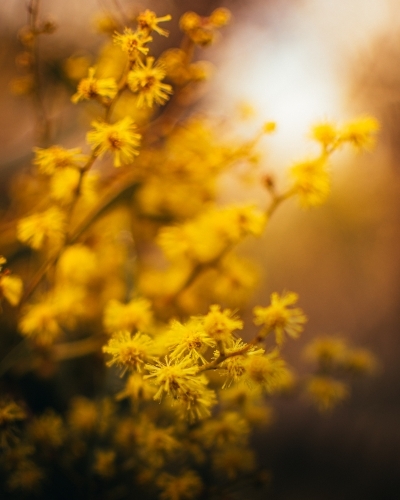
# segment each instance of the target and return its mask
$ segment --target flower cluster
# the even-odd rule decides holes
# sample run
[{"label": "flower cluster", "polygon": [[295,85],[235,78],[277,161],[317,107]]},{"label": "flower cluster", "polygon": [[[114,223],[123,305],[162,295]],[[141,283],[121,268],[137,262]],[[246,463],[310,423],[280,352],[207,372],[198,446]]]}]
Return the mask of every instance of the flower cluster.
[{"label": "flower cluster", "polygon": [[[169,36],[162,23],[172,20],[170,14],[160,16],[148,9],[133,15],[114,4],[119,12],[105,14],[96,26],[108,38],[96,61],[79,53],[60,65],[65,72],[58,86],[75,84],[74,94],[69,87],[67,122],[74,102],[74,113],[86,114],[82,120],[74,120],[74,128],[90,124],[80,135],[82,143],[71,149],[52,142],[53,126],[46,117],[38,54],[37,35],[50,34],[56,27],[50,22],[39,23],[38,2],[29,2],[29,24],[20,33],[28,79],[18,87],[31,94],[39,110],[38,129],[41,147],[33,148],[32,168],[16,178],[5,214],[13,213],[5,226],[7,258],[0,256],[0,301],[6,315],[4,346],[17,344],[13,335],[23,340],[0,363],[0,372],[12,369],[10,392],[17,392],[13,384],[21,374],[32,372],[41,379],[57,375],[56,387],[66,373],[69,381],[60,401],[45,409],[27,408],[10,397],[0,401],[0,475],[17,498],[39,494],[48,481],[70,478],[94,497],[120,498],[133,488],[139,497],[178,500],[227,496],[223,485],[254,473],[258,463],[250,445],[252,427],[272,424],[274,396],[300,393],[324,412],[347,398],[350,390],[345,377],[372,371],[378,364],[367,350],[350,348],[343,339],[325,337],[314,339],[305,352],[315,369],[311,375],[297,376],[284,358],[285,342],[299,338],[307,322],[296,292],[274,292],[253,309],[253,324],[247,324],[245,307],[261,273],[239,253],[238,246],[249,238],[264,236],[270,216],[289,198],[296,197],[303,208],[325,203],[331,189],[332,153],[349,144],[359,150],[372,148],[378,128],[377,120],[367,116],[340,126],[320,122],[311,129],[311,138],[319,144],[320,155],[293,164],[288,173],[289,187],[281,190],[259,167],[258,141],[275,131],[276,123],[268,120],[248,139],[238,137],[227,122],[192,114],[190,106],[198,96],[203,81],[212,73],[209,62],[196,59],[199,51],[215,42],[230,19],[230,11],[219,7],[206,17],[187,11],[178,22],[184,36],[179,48],[168,48],[156,59],[150,46],[154,36]],[[239,181],[246,176],[257,180],[263,197],[256,203],[224,203],[218,188],[228,174]],[[57,140],[72,144],[78,135],[57,131]]]}]

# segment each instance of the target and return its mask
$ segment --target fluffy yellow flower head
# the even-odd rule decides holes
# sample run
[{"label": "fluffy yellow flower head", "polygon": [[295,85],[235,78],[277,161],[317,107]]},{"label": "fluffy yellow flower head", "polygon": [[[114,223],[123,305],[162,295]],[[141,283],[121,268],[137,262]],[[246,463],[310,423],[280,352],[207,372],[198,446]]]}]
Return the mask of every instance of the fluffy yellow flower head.
[{"label": "fluffy yellow flower head", "polygon": [[199,433],[201,438],[204,442],[205,446],[211,448],[217,448],[222,449],[228,444],[242,444],[246,442],[246,439],[250,431],[249,425],[239,413],[234,411],[229,411],[222,413],[221,417],[217,417],[207,420]]},{"label": "fluffy yellow flower head", "polygon": [[126,117],[121,120],[113,124],[97,121],[91,122],[95,130],[89,131],[87,135],[87,142],[91,145],[95,155],[101,157],[107,152],[111,152],[114,156],[114,166],[119,167],[122,165],[131,163],[139,153],[138,148],[141,139],[141,135],[134,132],[136,126],[130,117]]},{"label": "fluffy yellow flower head", "polygon": [[26,337],[32,338],[38,345],[47,345],[52,344],[57,337],[62,333],[58,318],[59,312],[57,305],[52,298],[47,298],[41,302],[27,306],[24,311],[19,323],[19,331]]},{"label": "fluffy yellow flower head", "polygon": [[87,156],[83,155],[80,148],[66,149],[56,145],[46,149],[40,148],[34,148],[35,157],[32,163],[37,167],[39,172],[43,174],[50,175],[54,174],[59,169],[70,167],[78,169],[81,168],[82,164],[87,160]]},{"label": "fluffy yellow flower head", "polygon": [[23,290],[23,283],[21,278],[17,276],[7,274],[0,276],[0,297],[4,297],[8,301],[10,305],[15,306],[18,304],[21,298]]},{"label": "fluffy yellow flower head", "polygon": [[365,349],[356,349],[349,351],[346,357],[343,361],[343,367],[352,372],[357,374],[372,373],[377,369],[378,365],[377,359],[375,357],[372,353]]},{"label": "fluffy yellow flower head", "polygon": [[58,260],[57,267],[58,277],[65,283],[80,285],[88,284],[96,275],[98,270],[97,265],[97,257],[94,251],[82,244],[76,244],[70,246],[65,249]]},{"label": "fluffy yellow flower head", "polygon": [[180,225],[163,227],[160,231],[158,237],[158,242],[167,256],[172,260],[178,260],[185,258],[200,262],[209,262],[221,255],[227,249],[229,245],[237,243],[246,236],[251,234],[257,236],[261,234],[266,224],[266,218],[265,214],[253,206],[244,205],[225,207],[221,209],[211,208],[203,212],[199,216]]},{"label": "fluffy yellow flower head", "polygon": [[339,132],[337,128],[334,124],[327,122],[319,123],[313,126],[311,132],[311,137],[317,141],[322,145],[324,149],[328,148],[330,146],[334,146],[337,140]]},{"label": "fluffy yellow flower head", "polygon": [[187,355],[196,360],[200,360],[203,362],[207,362],[201,354],[209,347],[215,347],[215,340],[208,336],[204,329],[202,322],[199,318],[192,318],[187,323],[183,324],[178,321],[172,321],[167,332],[166,343],[171,352],[169,357],[172,359],[180,358]]},{"label": "fluffy yellow flower head", "polygon": [[128,73],[128,84],[133,93],[138,93],[138,97],[137,106],[140,108],[145,106],[152,108],[154,104],[163,105],[169,98],[169,94],[173,93],[171,85],[166,84],[162,82],[166,74],[164,69],[159,65],[153,65],[154,61],[154,57],[147,57],[145,65],[143,62],[139,61],[133,70]]},{"label": "fluffy yellow flower head", "polygon": [[152,399],[156,391],[155,387],[146,380],[137,372],[133,372],[128,378],[124,390],[123,390],[117,394],[117,399],[120,400],[127,398],[130,398],[133,402],[149,400]]},{"label": "fluffy yellow flower head", "polygon": [[6,259],[0,255],[0,299],[4,298],[8,301],[10,305],[15,306],[19,303],[23,290],[23,283],[20,277],[11,275],[8,269],[2,270],[3,266],[6,262]]},{"label": "fluffy yellow flower head", "polygon": [[308,320],[300,308],[291,307],[298,301],[298,295],[293,292],[286,292],[281,296],[275,292],[271,294],[271,304],[267,307],[256,306],[253,310],[254,316],[254,323],[257,325],[264,325],[266,332],[275,331],[277,345],[282,345],[284,338],[284,333],[296,339],[303,330],[303,325]]},{"label": "fluffy yellow flower head", "polygon": [[158,24],[161,22],[165,22],[171,20],[171,15],[167,15],[162,17],[157,17],[153,11],[146,9],[145,11],[140,13],[137,18],[138,26],[140,30],[148,34],[154,31],[163,36],[168,36],[169,32],[159,27]]},{"label": "fluffy yellow flower head", "polygon": [[253,451],[243,446],[234,446],[236,445],[218,449],[213,455],[213,468],[218,477],[226,477],[230,480],[235,480],[240,474],[252,472],[256,467],[256,459]]},{"label": "fluffy yellow flower head", "polygon": [[348,123],[340,130],[340,142],[347,142],[351,144],[355,147],[360,150],[366,149],[367,150],[371,149],[375,143],[376,134],[380,128],[379,123],[375,118],[368,116],[362,117]]},{"label": "fluffy yellow flower head", "polygon": [[126,369],[141,371],[145,363],[153,358],[153,342],[150,337],[139,332],[133,335],[133,337],[129,331],[121,331],[114,334],[106,346],[103,347],[103,352],[111,355],[112,359],[108,362],[108,366],[115,364],[123,368],[125,373]]},{"label": "fluffy yellow flower head", "polygon": [[174,408],[180,418],[184,420],[189,420],[189,422],[194,422],[209,417],[211,414],[211,408],[217,403],[217,399],[215,391],[208,389],[205,384],[194,390],[186,392],[182,392],[179,399],[174,402]]},{"label": "fluffy yellow flower head", "polygon": [[165,356],[165,363],[159,361],[154,365],[147,364],[145,368],[150,373],[143,378],[148,379],[153,379],[154,385],[158,386],[158,390],[154,397],[155,400],[161,400],[163,394],[172,396],[173,398],[178,399],[185,393],[191,393],[202,387],[202,378],[197,375],[198,366],[193,364],[193,359],[188,356],[184,358],[172,360]]},{"label": "fluffy yellow flower head", "polygon": [[130,61],[134,61],[139,58],[140,54],[147,55],[149,48],[144,45],[152,41],[152,37],[148,36],[144,31],[140,31],[134,32],[129,28],[125,28],[123,34],[117,33],[114,34],[114,43],[120,47],[122,51],[126,53]]},{"label": "fluffy yellow flower head", "polygon": [[72,103],[76,103],[82,100],[86,100],[102,98],[109,100],[113,99],[116,95],[118,91],[118,87],[114,78],[106,78],[100,79],[93,77],[96,71],[95,68],[91,67],[87,78],[82,79],[78,85],[77,91],[71,98]]},{"label": "fluffy yellow flower head", "polygon": [[334,408],[339,403],[346,399],[349,395],[349,387],[344,383],[327,376],[314,376],[308,383],[306,387],[306,393],[320,411],[328,411]]},{"label": "fluffy yellow flower head", "polygon": [[[246,372],[246,363],[249,356],[260,355],[264,353],[264,349],[252,346],[243,354],[228,357],[226,360],[219,364],[219,368],[225,372],[226,372],[227,377],[222,388],[230,387],[232,383],[236,383],[242,379]],[[226,355],[228,356],[232,353],[242,349],[248,346],[241,339],[234,341],[233,345],[225,350]],[[221,352],[217,351],[214,354],[214,359],[219,357],[220,353]]]},{"label": "fluffy yellow flower head", "polygon": [[157,427],[150,422],[143,419],[143,423],[139,423],[140,427],[138,435],[139,454],[141,459],[146,463],[154,467],[160,467],[164,465],[165,457],[169,457],[175,453],[181,446],[178,440],[174,436],[174,427]]},{"label": "fluffy yellow flower head", "polygon": [[46,243],[53,247],[57,247],[63,244],[65,232],[65,215],[58,207],[52,207],[43,212],[33,214],[20,220],[17,226],[17,237],[21,242],[25,243],[33,249],[38,250],[42,248]]},{"label": "fluffy yellow flower head", "polygon": [[105,307],[103,322],[104,327],[107,332],[112,333],[121,330],[147,330],[152,322],[152,316],[151,305],[148,300],[142,298],[132,299],[129,303],[124,304],[116,300],[110,300]]},{"label": "fluffy yellow flower head", "polygon": [[346,355],[348,350],[346,343],[343,339],[329,336],[315,338],[308,346],[305,351],[305,356],[312,361],[317,361],[323,365],[323,366],[340,363]]},{"label": "fluffy yellow flower head", "polygon": [[293,179],[293,189],[299,198],[300,205],[305,208],[313,207],[323,204],[326,200],[330,192],[330,178],[325,161],[319,159],[307,160],[296,164],[291,167],[290,175]]},{"label": "fluffy yellow flower head", "polygon": [[230,19],[230,12],[226,9],[220,8],[213,11],[209,17],[201,17],[197,14],[190,11],[183,14],[179,22],[180,27],[195,44],[202,46],[207,46],[214,42],[217,34],[217,29],[226,25]]},{"label": "fluffy yellow flower head", "polygon": [[230,242],[235,243],[247,235],[260,236],[265,228],[267,217],[263,212],[252,205],[239,205],[224,208],[220,212],[220,230],[222,234],[224,233]]},{"label": "fluffy yellow flower head", "polygon": [[61,417],[51,410],[47,410],[44,414],[39,417],[34,418],[30,424],[28,430],[28,432],[32,440],[39,446],[49,446],[55,448],[61,446],[65,439],[66,435],[63,422]]},{"label": "fluffy yellow flower head", "polygon": [[87,172],[82,179],[78,170],[74,168],[66,167],[55,172],[52,177],[50,183],[50,197],[54,200],[65,206],[70,205],[75,199],[79,191],[81,201],[89,204],[97,199],[97,193],[98,175],[94,172]]},{"label": "fluffy yellow flower head", "polygon": [[86,433],[93,431],[96,426],[99,416],[99,411],[94,401],[92,401],[82,396],[77,396],[72,399],[70,408],[67,415],[68,423],[75,431]]},{"label": "fluffy yellow flower head", "polygon": [[249,357],[246,366],[246,374],[250,383],[255,383],[265,388],[266,391],[270,394],[285,388],[288,386],[288,382],[292,380],[291,372],[288,369],[284,360],[279,355],[279,351],[275,350],[267,354]]},{"label": "fluffy yellow flower head", "polygon": [[232,334],[235,330],[242,329],[244,325],[242,321],[234,317],[229,309],[222,311],[219,305],[213,305],[210,307],[210,311],[204,318],[204,328],[206,333],[217,342],[223,342],[227,344],[231,343],[233,339]]}]

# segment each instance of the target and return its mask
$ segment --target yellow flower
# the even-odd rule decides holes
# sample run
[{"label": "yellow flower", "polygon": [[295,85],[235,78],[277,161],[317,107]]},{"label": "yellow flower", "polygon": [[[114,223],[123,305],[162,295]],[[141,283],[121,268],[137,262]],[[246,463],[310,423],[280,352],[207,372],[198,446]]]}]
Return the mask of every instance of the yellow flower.
[{"label": "yellow flower", "polygon": [[252,205],[237,206],[228,206],[220,211],[220,219],[219,221],[221,233],[225,233],[228,240],[233,243],[238,242],[247,235],[260,236],[264,230],[267,220],[266,214]]},{"label": "yellow flower", "polygon": [[40,148],[34,148],[35,157],[32,163],[37,167],[39,172],[43,174],[50,175],[54,174],[59,169],[69,167],[77,169],[80,169],[83,163],[87,160],[87,156],[82,154],[81,148],[66,149],[56,145],[46,149]]},{"label": "yellow flower", "polygon": [[65,234],[65,215],[58,207],[52,207],[43,212],[33,214],[20,220],[17,226],[17,237],[21,242],[25,243],[33,249],[38,250],[42,248],[45,244],[56,247],[60,246],[63,243]]},{"label": "yellow flower", "polygon": [[347,345],[343,339],[328,336],[315,338],[308,346],[305,351],[305,354],[307,358],[313,361],[317,361],[324,366],[339,363],[343,360],[347,353]]},{"label": "yellow flower", "polygon": [[140,425],[140,431],[138,434],[138,449],[141,460],[155,467],[160,467],[164,465],[165,457],[169,457],[175,453],[181,446],[177,439],[173,436],[174,428],[172,427],[157,427],[148,421],[144,420]]},{"label": "yellow flower", "polygon": [[139,153],[138,148],[140,141],[141,135],[134,132],[136,126],[130,117],[126,117],[121,120],[113,124],[97,121],[91,122],[95,130],[89,131],[87,135],[87,142],[91,145],[95,155],[99,157],[103,156],[107,152],[111,152],[114,156],[114,166],[119,167],[124,164],[130,164]]},{"label": "yellow flower", "polygon": [[118,87],[114,78],[107,78],[99,79],[94,77],[95,72],[95,68],[91,67],[88,72],[89,73],[87,78],[82,79],[78,85],[77,91],[71,98],[72,103],[76,103],[82,100],[87,100],[100,98],[104,98],[110,100],[114,98],[118,91]]},{"label": "yellow flower", "polygon": [[320,411],[328,411],[330,410],[339,403],[346,399],[349,395],[349,387],[344,383],[327,376],[315,376],[307,383],[306,390],[307,394]]},{"label": "yellow flower", "polygon": [[276,122],[270,121],[263,123],[262,129],[263,133],[268,134],[274,133],[275,132],[277,127]]},{"label": "yellow flower", "polygon": [[296,339],[303,330],[303,326],[307,319],[303,312],[300,308],[291,307],[298,301],[298,295],[293,292],[286,292],[281,296],[275,292],[271,294],[271,304],[267,307],[256,306],[253,310],[254,316],[254,323],[257,325],[264,325],[266,332],[273,331],[275,332],[276,341],[279,346],[284,342],[284,333]]},{"label": "yellow flower", "polygon": [[201,360],[204,364],[206,361],[202,354],[208,347],[215,347],[215,340],[208,336],[204,329],[203,325],[200,319],[196,318],[192,318],[187,323],[183,324],[176,320],[172,321],[167,332],[166,345],[170,351],[170,358],[174,359],[183,357],[187,355],[196,361]]},{"label": "yellow flower", "polygon": [[238,412],[231,411],[225,412],[220,416],[207,420],[199,431],[199,437],[207,448],[216,448],[223,449],[228,444],[241,444],[245,443],[250,430],[248,423],[244,419]]},{"label": "yellow flower", "polygon": [[255,383],[265,388],[266,391],[271,394],[283,389],[287,388],[288,384],[292,379],[291,373],[288,369],[284,360],[279,355],[279,351],[275,350],[267,354],[249,357],[246,364],[246,374],[250,383]]},{"label": "yellow flower", "polygon": [[76,431],[86,433],[93,431],[95,429],[99,415],[99,411],[94,401],[92,401],[82,396],[75,396],[71,402],[67,417],[69,425]]},{"label": "yellow flower", "polygon": [[31,338],[36,341],[37,344],[42,345],[52,344],[54,341],[62,332],[58,319],[59,311],[56,302],[50,298],[48,298],[36,304],[27,305],[19,322],[19,329],[23,336]]},{"label": "yellow flower", "polygon": [[293,190],[298,195],[300,204],[302,207],[307,208],[323,204],[326,200],[330,192],[330,178],[325,161],[319,158],[314,160],[307,160],[296,164],[291,167],[290,175],[293,179]]},{"label": "yellow flower", "polygon": [[344,368],[354,373],[358,374],[373,373],[377,369],[378,363],[375,357],[372,353],[365,349],[354,349],[349,352],[343,361]]},{"label": "yellow flower", "polygon": [[88,284],[96,275],[98,270],[96,258],[96,254],[88,247],[82,244],[76,244],[66,248],[61,255],[58,261],[57,266],[58,277],[65,283],[80,285]]},{"label": "yellow flower", "polygon": [[154,359],[152,355],[154,351],[153,341],[150,337],[139,332],[133,335],[133,337],[129,331],[121,331],[114,334],[106,346],[103,347],[103,352],[110,354],[113,358],[107,363],[109,367],[115,364],[123,368],[125,373],[126,369],[135,370],[140,372],[147,361]]},{"label": "yellow flower", "polygon": [[28,432],[32,440],[41,447],[48,446],[55,448],[61,446],[65,439],[66,435],[62,418],[52,410],[47,410],[44,414],[39,417],[34,418],[30,423],[28,430]]},{"label": "yellow flower", "polygon": [[115,33],[113,38],[116,45],[120,46],[121,50],[127,54],[130,61],[134,61],[139,59],[140,54],[147,55],[149,48],[144,46],[148,43],[152,41],[152,37],[148,36],[144,31],[140,31],[134,32],[129,28],[125,28],[123,34]]},{"label": "yellow flower", "polygon": [[72,168],[66,167],[55,172],[50,181],[50,197],[63,205],[70,205],[78,195],[78,187],[80,196],[79,200],[87,204],[91,203],[97,199],[97,192],[98,174],[95,172],[86,172],[81,181],[79,170]]},{"label": "yellow flower", "polygon": [[[228,357],[227,359],[218,365],[218,368],[226,372],[227,376],[222,388],[230,387],[232,383],[235,383],[242,379],[246,372],[246,364],[248,357],[264,354],[264,349],[252,346],[247,351],[242,354]],[[225,352],[227,356],[248,346],[240,339],[234,342],[230,347],[225,349]],[[217,350],[214,354],[214,359],[218,358],[221,353]]]},{"label": "yellow flower", "polygon": [[163,68],[159,65],[153,65],[154,61],[154,57],[147,57],[145,65],[143,62],[139,61],[133,70],[128,73],[128,84],[131,91],[138,94],[137,106],[140,108],[146,106],[150,108],[155,104],[162,105],[170,98],[168,94],[172,93],[172,86],[161,82],[166,74]]},{"label": "yellow flower", "polygon": [[152,322],[152,318],[151,303],[146,299],[139,298],[131,300],[128,304],[124,304],[116,300],[110,300],[105,307],[103,322],[104,327],[107,332],[112,333],[121,330],[127,330],[131,331],[136,330],[144,330],[148,329]]},{"label": "yellow flower", "polygon": [[196,375],[198,368],[190,357],[186,356],[185,358],[171,360],[165,357],[165,363],[159,361],[154,365],[147,364],[145,367],[150,374],[145,376],[144,379],[153,379],[154,385],[158,386],[158,390],[154,397],[155,400],[161,400],[163,394],[170,395],[175,399],[179,399],[181,395],[190,392],[195,391],[202,385],[202,377]]},{"label": "yellow flower", "polygon": [[128,377],[125,388],[117,394],[117,399],[121,400],[129,397],[133,402],[139,401],[143,401],[152,399],[156,391],[155,387],[146,380],[145,381],[139,373],[135,372]]},{"label": "yellow flower", "polygon": [[70,205],[75,200],[87,206],[95,202],[98,197],[98,185],[99,177],[98,172],[86,172],[81,179],[81,173],[76,169],[71,167],[67,167],[58,170],[52,175],[49,186],[50,194],[51,198],[61,205],[66,206]]},{"label": "yellow flower", "polygon": [[380,128],[379,123],[374,117],[366,116],[347,123],[340,131],[339,140],[342,142],[348,142],[360,150],[364,149],[369,150],[374,146],[376,138],[376,134]]},{"label": "yellow flower", "polygon": [[23,283],[20,277],[4,273],[0,274],[0,298],[3,297],[8,301],[10,305],[15,306],[18,304],[21,298],[23,290]]},{"label": "yellow flower", "polygon": [[189,470],[182,473],[178,476],[174,476],[168,473],[161,474],[157,481],[157,486],[161,489],[160,500],[190,500],[198,498],[202,491],[203,487],[202,481],[196,472]]},{"label": "yellow flower", "polygon": [[205,384],[200,386],[195,390],[191,390],[187,392],[181,392],[180,397],[174,403],[174,407],[180,418],[193,422],[209,417],[211,414],[211,408],[217,404],[217,399],[215,391],[208,389]]},{"label": "yellow flower", "polygon": [[237,243],[247,235],[260,235],[265,227],[266,217],[264,213],[252,206],[242,206],[230,206],[220,209],[210,209],[206,210],[194,219],[177,226],[164,226],[160,231],[157,239],[165,254],[172,260],[181,260],[185,258],[199,262],[208,262],[217,258],[232,244]]},{"label": "yellow flower", "polygon": [[222,311],[219,305],[213,305],[210,307],[210,311],[204,318],[204,329],[207,334],[217,342],[223,342],[229,345],[233,340],[232,333],[236,330],[243,328],[243,322],[240,320],[234,317],[229,309]]},{"label": "yellow flower", "polygon": [[252,472],[256,466],[256,460],[253,451],[243,446],[229,446],[216,451],[213,455],[212,461],[215,472],[219,477],[224,476],[231,480],[236,479],[240,474]]},{"label": "yellow flower", "polygon": [[231,306],[239,306],[246,303],[259,278],[258,270],[253,266],[251,262],[240,258],[231,252],[219,263],[215,276],[213,276],[213,294],[217,302],[226,301]]},{"label": "yellow flower", "polygon": [[162,17],[156,17],[156,14],[152,11],[148,9],[138,15],[137,20],[139,29],[143,31],[147,34],[151,33],[152,30],[163,36],[168,36],[169,32],[159,27],[158,23],[167,21],[171,20],[171,15],[167,15]]},{"label": "yellow flower", "polygon": [[322,145],[324,149],[328,148],[330,146],[335,146],[338,136],[339,131],[335,125],[326,121],[325,123],[319,123],[313,126],[311,132],[311,137],[317,141]]}]

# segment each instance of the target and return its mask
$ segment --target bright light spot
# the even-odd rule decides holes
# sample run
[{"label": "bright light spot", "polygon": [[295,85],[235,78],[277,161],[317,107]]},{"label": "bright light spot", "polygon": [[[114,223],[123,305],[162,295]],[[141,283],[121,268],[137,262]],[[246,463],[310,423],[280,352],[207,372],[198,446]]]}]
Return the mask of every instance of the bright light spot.
[{"label": "bright light spot", "polygon": [[[275,12],[279,7],[276,3],[269,7],[261,3],[253,12],[253,17],[241,18],[236,22],[237,30],[222,50],[215,87],[211,93],[215,99],[213,103],[214,109],[230,112],[235,104],[246,100],[255,107],[259,121],[277,121],[277,133],[268,142],[268,157],[274,168],[285,167],[293,161],[313,153],[315,146],[307,138],[311,126],[317,122],[331,120],[341,123],[353,115],[353,111],[348,109],[345,96],[348,80],[345,61],[349,61],[366,42],[390,21],[390,0],[353,0],[350,4],[333,0],[310,0],[295,5],[283,7],[278,16]],[[275,17],[271,18],[271,10]]]}]

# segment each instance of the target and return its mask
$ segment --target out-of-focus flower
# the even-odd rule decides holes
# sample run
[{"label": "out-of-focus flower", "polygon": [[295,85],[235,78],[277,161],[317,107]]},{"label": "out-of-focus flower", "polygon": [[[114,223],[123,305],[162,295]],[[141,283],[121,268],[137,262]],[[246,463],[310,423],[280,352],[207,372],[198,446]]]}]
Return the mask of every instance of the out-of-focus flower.
[{"label": "out-of-focus flower", "polygon": [[274,292],[271,296],[271,304],[267,307],[256,306],[253,310],[254,316],[254,323],[257,325],[264,325],[266,333],[272,330],[275,334],[277,344],[280,345],[284,342],[284,333],[296,339],[303,330],[303,325],[306,323],[307,319],[302,310],[296,307],[292,307],[298,300],[298,294],[291,292],[286,292],[280,296],[278,293]]},{"label": "out-of-focus flower", "polygon": [[88,77],[81,80],[78,86],[77,91],[71,98],[72,103],[76,103],[82,100],[86,100],[102,98],[109,100],[113,99],[116,95],[118,91],[118,87],[114,78],[95,78],[94,76],[97,69],[90,67]]},{"label": "out-of-focus flower", "polygon": [[20,241],[26,244],[35,250],[39,250],[43,248],[46,243],[51,248],[57,248],[63,243],[65,235],[65,215],[58,207],[51,207],[44,212],[36,213],[19,220],[17,227],[17,236]]}]

